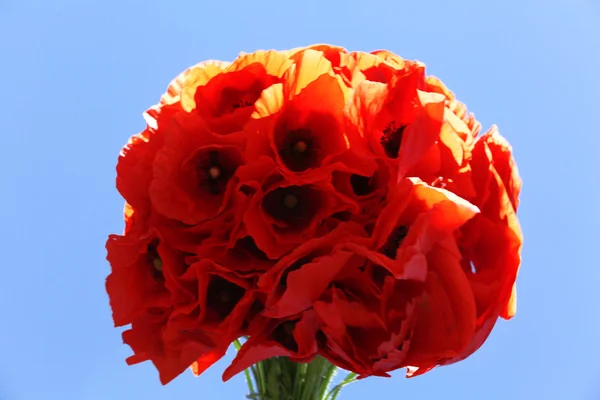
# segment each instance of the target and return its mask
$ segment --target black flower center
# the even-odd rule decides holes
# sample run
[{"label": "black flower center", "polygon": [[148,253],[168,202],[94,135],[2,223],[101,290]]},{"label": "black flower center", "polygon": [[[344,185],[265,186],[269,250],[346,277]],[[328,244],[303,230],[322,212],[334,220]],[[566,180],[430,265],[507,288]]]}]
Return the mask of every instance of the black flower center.
[{"label": "black flower center", "polygon": [[381,250],[381,253],[392,259],[396,259],[396,253],[402,242],[408,233],[408,228],[404,226],[400,226],[393,231],[386,242],[386,243]]},{"label": "black flower center", "polygon": [[261,313],[264,309],[264,306],[259,300],[255,299],[245,317],[241,327],[241,332],[246,332],[250,325],[257,315]]},{"label": "black flower center", "polygon": [[[372,265],[372,269],[371,272],[373,283],[378,287],[383,287],[386,278],[392,276],[392,274],[386,269],[380,266],[376,265]],[[390,258],[395,258],[395,253],[394,255],[394,256]]]},{"label": "black flower center", "polygon": [[319,191],[311,186],[289,186],[291,187],[278,188],[268,193],[263,200],[263,209],[276,220],[283,222],[292,228],[303,228],[309,225],[321,205],[322,199]]},{"label": "black flower center", "polygon": [[384,150],[385,154],[389,157],[394,159],[398,157],[404,131],[407,126],[397,126],[394,120],[384,129],[380,142]]},{"label": "black flower center", "polygon": [[229,315],[233,310],[237,304],[245,294],[245,289],[219,276],[212,276],[207,291],[206,307],[217,314],[222,319]]},{"label": "black flower center", "polygon": [[358,196],[364,196],[370,194],[373,190],[373,178],[371,177],[354,174],[350,176],[350,181],[352,188],[353,192]]},{"label": "black flower center", "polygon": [[295,340],[293,334],[295,327],[296,321],[286,321],[278,326],[273,332],[272,335],[273,339],[279,343],[287,349],[293,352],[298,352],[298,345]]},{"label": "black flower center", "polygon": [[287,268],[284,271],[281,276],[279,283],[280,287],[285,288],[287,287],[287,280],[290,273],[298,270],[305,265],[312,262],[315,257],[314,255],[308,255],[299,259],[292,264]]},{"label": "black flower center", "polygon": [[283,200],[284,204],[288,209],[292,209],[296,207],[298,204],[298,197],[292,194],[289,194],[285,196]]},{"label": "black flower center", "polygon": [[318,344],[320,349],[323,349],[327,347],[327,338],[325,334],[324,334],[322,330],[318,330],[316,334],[316,338],[317,344]]},{"label": "black flower center", "polygon": [[317,156],[317,145],[316,140],[312,132],[307,129],[299,129],[297,130],[289,131],[285,133],[279,152],[281,158],[285,165],[291,170],[295,172],[303,171],[307,169],[316,167],[318,163]]},{"label": "black flower center", "polygon": [[221,109],[227,112],[233,112],[240,109],[253,106],[262,91],[262,88],[252,88],[248,91],[233,87],[226,87],[221,90]]},{"label": "black flower center", "polygon": [[159,242],[160,240],[156,239],[148,244],[146,254],[146,263],[150,266],[155,277],[162,276],[163,263],[157,250]]},{"label": "black flower center", "polygon": [[264,252],[258,248],[254,239],[250,236],[246,236],[236,241],[236,248],[250,255],[255,257],[260,260],[268,260],[268,258]]},{"label": "black flower center", "polygon": [[218,151],[214,150],[211,150],[199,156],[196,167],[196,172],[198,181],[198,185],[201,189],[206,190],[213,195],[217,195],[222,194],[225,190],[228,182],[235,170],[235,166],[230,164],[229,160]]},{"label": "black flower center", "polygon": [[254,103],[246,99],[240,99],[232,105],[232,109],[235,110],[240,109],[238,108],[243,108],[252,106]]}]

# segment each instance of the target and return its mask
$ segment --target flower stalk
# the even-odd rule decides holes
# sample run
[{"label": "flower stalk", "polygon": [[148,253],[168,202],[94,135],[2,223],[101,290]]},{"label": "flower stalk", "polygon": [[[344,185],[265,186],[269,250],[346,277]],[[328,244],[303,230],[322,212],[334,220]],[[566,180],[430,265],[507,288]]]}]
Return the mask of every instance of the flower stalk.
[{"label": "flower stalk", "polygon": [[[332,387],[332,382],[338,368],[323,357],[319,356],[309,363],[296,363],[291,361],[286,357],[277,357],[262,361],[244,371],[249,393],[246,398],[253,400],[336,400],[344,386],[355,381],[357,374],[349,373],[343,381]],[[240,342],[236,340],[235,345],[236,349],[241,348]]]}]

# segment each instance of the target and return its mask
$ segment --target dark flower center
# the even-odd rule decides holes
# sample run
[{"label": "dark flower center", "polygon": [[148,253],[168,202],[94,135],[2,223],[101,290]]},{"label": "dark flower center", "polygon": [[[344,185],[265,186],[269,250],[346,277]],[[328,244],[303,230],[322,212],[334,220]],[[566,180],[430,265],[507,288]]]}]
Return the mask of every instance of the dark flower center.
[{"label": "dark flower center", "polygon": [[222,194],[225,190],[228,182],[237,166],[227,165],[232,163],[218,151],[214,150],[211,150],[206,153],[199,156],[196,167],[196,172],[198,181],[198,185],[201,189],[206,190],[213,195],[217,195]]},{"label": "dark flower center", "polygon": [[250,236],[246,236],[236,241],[236,247],[240,250],[246,253],[255,257],[260,260],[268,260],[268,258],[264,252],[258,248],[254,239]]},{"label": "dark flower center", "polygon": [[[239,89],[234,87],[226,87],[221,90],[221,98],[222,106],[221,108],[227,112],[233,112],[239,109],[253,106],[256,101],[259,97],[262,90],[256,90],[258,89],[262,89],[259,85],[257,88],[253,87],[248,91]],[[257,84],[253,85],[257,87]]]},{"label": "dark flower center", "polygon": [[294,332],[296,321],[286,321],[278,326],[273,332],[272,335],[273,339],[279,343],[287,349],[297,353],[298,349],[298,345],[295,340],[293,336],[293,330]]},{"label": "dark flower center", "polygon": [[309,225],[320,207],[322,201],[320,193],[318,190],[309,186],[289,186],[291,187],[278,188],[268,193],[263,200],[263,209],[271,216],[277,220],[286,223],[289,227],[296,228],[303,228]]},{"label": "dark flower center", "polygon": [[241,108],[249,107],[253,105],[254,103],[249,100],[245,99],[240,99],[232,105],[232,109],[235,110]]},{"label": "dark flower center", "polygon": [[[372,273],[371,271],[372,279],[374,284],[379,287],[383,287],[386,278],[393,275],[388,271],[388,270],[380,266],[376,265],[372,265]],[[395,255],[394,256],[390,258],[395,258]]]},{"label": "dark flower center", "polygon": [[292,209],[296,207],[298,203],[298,199],[295,195],[291,194],[289,194],[284,197],[284,204],[287,208]]},{"label": "dark flower center", "polygon": [[233,310],[237,304],[245,294],[245,289],[219,276],[212,276],[207,291],[206,307],[217,314],[222,319],[229,315]]},{"label": "dark flower center", "polygon": [[316,256],[310,255],[301,258],[296,261],[287,268],[283,272],[280,279],[279,285],[283,288],[287,287],[287,280],[290,273],[298,270],[305,265],[312,262],[315,257]]},{"label": "dark flower center", "polygon": [[152,267],[151,268],[152,273],[155,278],[163,278],[162,272],[163,266],[163,262],[159,255],[157,250],[159,241],[154,239],[147,247],[146,260],[147,264]]},{"label": "dark flower center", "polygon": [[350,181],[352,188],[353,192],[358,196],[364,196],[370,194],[373,190],[373,184],[372,186],[373,181],[372,177],[363,176],[361,175],[354,174],[350,176]]},{"label": "dark flower center", "polygon": [[255,299],[245,317],[241,327],[241,332],[246,332],[254,318],[264,310],[264,306],[263,305],[259,300]]},{"label": "dark flower center", "polygon": [[392,121],[384,130],[380,142],[383,147],[385,154],[389,157],[394,159],[398,157],[404,131],[406,127],[406,125],[397,127],[395,121]]},{"label": "dark flower center", "polygon": [[325,334],[324,334],[322,330],[318,330],[316,334],[316,339],[317,343],[319,346],[319,348],[326,348],[327,340],[327,338]]},{"label": "dark flower center", "polygon": [[408,228],[404,226],[399,226],[401,227],[396,228],[388,238],[386,243],[381,250],[381,253],[392,259],[395,259],[397,251],[406,235],[408,234]]},{"label": "dark flower center", "polygon": [[303,171],[309,168],[316,167],[318,162],[317,157],[317,149],[315,137],[311,131],[307,129],[299,129],[297,130],[289,131],[285,133],[279,152],[281,159],[289,169],[295,172]]}]

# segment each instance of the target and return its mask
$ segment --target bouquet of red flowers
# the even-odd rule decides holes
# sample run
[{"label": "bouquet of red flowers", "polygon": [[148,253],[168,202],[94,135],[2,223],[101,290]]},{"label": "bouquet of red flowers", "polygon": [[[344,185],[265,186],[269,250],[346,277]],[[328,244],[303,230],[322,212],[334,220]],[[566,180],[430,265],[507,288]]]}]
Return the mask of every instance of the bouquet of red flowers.
[{"label": "bouquet of red flowers", "polygon": [[426,75],[423,63],[405,60],[387,51],[350,52],[335,46],[319,45],[287,51],[262,51],[240,55],[234,62],[206,61],[190,68],[175,79],[157,105],[145,112],[147,129],[131,138],[118,159],[116,186],[126,201],[124,234],[110,236],[106,246],[112,271],[106,283],[116,327],[130,325],[122,337],[135,353],[126,362],[133,364],[149,360],[156,366],[164,385],[190,367],[198,375],[222,357],[233,342],[238,346],[238,354],[223,375],[224,381],[245,370],[253,397],[263,399],[309,399],[336,398],[340,385],[326,393],[336,367],[352,372],[344,384],[357,377],[384,376],[397,368],[407,368],[409,377],[422,374],[439,365],[448,365],[468,357],[483,344],[499,317],[510,319],[516,311],[515,283],[519,267],[522,238],[516,214],[521,183],[509,145],[494,127],[481,135],[481,126],[439,79]]}]

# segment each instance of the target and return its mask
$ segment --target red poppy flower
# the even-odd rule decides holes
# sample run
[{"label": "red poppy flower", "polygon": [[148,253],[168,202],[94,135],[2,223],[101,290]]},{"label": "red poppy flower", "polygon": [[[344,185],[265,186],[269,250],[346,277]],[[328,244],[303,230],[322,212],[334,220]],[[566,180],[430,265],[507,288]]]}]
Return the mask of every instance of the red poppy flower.
[{"label": "red poppy flower", "polygon": [[275,51],[261,51],[251,54],[243,54],[230,65],[219,62],[204,63],[192,68],[185,80],[182,98],[182,104],[185,109],[197,113],[204,119],[211,130],[220,134],[225,134],[240,131],[254,110],[254,104],[264,90],[277,82],[292,63],[290,59],[284,55]]},{"label": "red poppy flower", "polygon": [[387,194],[390,189],[396,186],[395,176],[395,171],[387,164],[379,159],[353,156],[353,158],[346,154],[344,162],[339,164],[335,164],[332,173],[331,182],[338,192],[342,194],[358,204],[361,211],[357,214],[352,216],[352,220],[361,223],[365,226],[373,223],[386,203]]},{"label": "red poppy flower", "polygon": [[[313,306],[318,315],[322,333],[320,337],[319,346],[320,353],[336,365],[359,374],[362,377],[371,375],[380,376],[389,376],[386,371],[399,367],[406,351],[403,347],[412,325],[412,304],[410,300],[419,293],[419,287],[415,285],[401,285],[401,281],[387,280],[384,286],[385,291],[377,296],[369,292],[363,278],[356,269],[354,276],[346,274],[343,280],[337,281],[327,293]],[[393,365],[387,365],[393,360]]]},{"label": "red poppy flower", "polygon": [[320,238],[312,239],[301,245],[282,258],[278,263],[261,277],[258,283],[258,288],[268,295],[263,315],[272,318],[282,318],[297,314],[311,307],[326,289],[337,274],[350,263],[353,256],[352,252],[344,249],[344,245],[347,241],[359,238],[365,239],[367,235],[359,224],[347,223],[339,226],[330,233]]},{"label": "red poppy flower", "polygon": [[199,374],[223,356],[232,340],[238,337],[246,316],[254,301],[254,296],[248,281],[240,278],[210,261],[201,261],[191,264],[180,280],[187,290],[187,302],[178,305],[171,309],[151,309],[133,322],[131,330],[124,333],[124,338],[136,354],[128,359],[129,364],[151,360],[158,370],[163,384],[167,383],[193,364],[195,372]]},{"label": "red poppy flower", "polygon": [[269,259],[265,253],[259,249],[254,240],[247,232],[244,227],[239,232],[239,236],[231,242],[220,242],[210,239],[204,242],[197,250],[197,260],[208,259],[213,260],[226,269],[241,277],[250,278],[254,276],[259,276],[273,266],[275,261]]},{"label": "red poppy flower", "polygon": [[330,64],[332,73],[340,77],[343,82],[349,87],[352,87],[353,74],[350,56],[346,49],[337,46],[333,46],[326,44],[317,44],[290,50],[287,53],[290,58],[296,62],[300,62],[305,57],[307,52],[309,53],[319,52]]},{"label": "red poppy flower", "polygon": [[184,254],[171,248],[157,229],[153,228],[146,233],[138,235],[129,234],[125,236],[111,235],[106,244],[108,254],[107,258],[110,263],[112,271],[106,282],[106,288],[110,298],[110,303],[113,310],[113,318],[116,326],[126,325],[150,308],[159,307],[168,307],[173,296],[177,296],[180,286],[177,280],[187,267]]},{"label": "red poppy flower", "polygon": [[[165,132],[173,122],[175,115],[182,111],[179,102],[182,84],[190,69],[183,72],[170,83],[166,91],[161,97],[159,104],[151,107],[143,114],[147,124],[146,129],[140,133],[131,137],[121,151],[116,168],[117,172],[116,185],[118,190],[126,201],[124,214],[126,223],[125,232],[129,231],[134,224],[143,231],[149,227],[144,222],[149,218],[153,208],[149,196],[149,188],[152,178],[152,168],[155,157],[163,145]],[[132,223],[134,219],[138,220],[136,224]]]},{"label": "red poppy flower", "polygon": [[[246,128],[249,139],[247,153],[247,157],[251,159],[264,155],[274,157],[281,167],[293,172],[302,172],[315,169],[327,163],[332,157],[345,151],[349,145],[344,134],[343,113],[348,91],[339,78],[332,74],[331,63],[320,53],[313,50],[307,50],[293,67],[285,74],[285,84],[276,84],[265,90],[256,104],[256,110]],[[257,136],[255,132],[263,132]]]},{"label": "red poppy flower", "polygon": [[341,78],[344,83],[350,88],[358,86],[362,81],[366,80],[377,82],[387,83],[398,69],[404,69],[404,62],[398,63],[391,63],[384,57],[379,56],[377,53],[353,52],[349,53],[346,49],[337,46],[333,46],[325,44],[319,44],[291,50],[288,53],[290,58],[296,61],[300,59],[307,50],[312,50],[321,52],[326,59],[330,61],[332,67],[332,71]]},{"label": "red poppy flower", "polygon": [[262,360],[278,356],[287,357],[293,362],[310,362],[317,354],[317,343],[315,338],[318,331],[315,312],[311,309],[296,316],[282,320],[257,318],[251,326],[249,339],[244,344],[229,367],[223,372],[223,380],[226,381],[238,373]]},{"label": "red poppy flower", "polygon": [[116,168],[117,172],[116,187],[127,202],[126,216],[127,220],[137,213],[137,219],[147,219],[152,209],[152,205],[149,196],[149,188],[153,177],[152,172],[152,167],[157,154],[164,144],[164,133],[173,122],[174,116],[182,109],[178,105],[166,105],[162,107],[149,110],[146,115],[149,126],[139,134],[132,136],[122,150]]},{"label": "red poppy flower", "polygon": [[[460,293],[467,281],[460,265],[460,253],[455,251],[456,258],[453,271],[437,270],[437,264],[429,264],[430,253],[443,252],[452,247],[454,231],[475,215],[477,208],[445,191],[431,188],[421,182],[405,181],[396,193],[398,200],[392,200],[381,216],[370,239],[359,226],[351,224],[341,225],[329,235],[305,243],[285,257],[260,279],[259,288],[269,294],[263,315],[272,318],[287,318],[313,307],[317,311],[324,336],[321,341],[322,352],[341,366],[365,375],[384,375],[388,371],[401,366],[409,348],[397,349],[410,341],[409,329],[428,329],[426,317],[418,316],[416,325],[412,320],[412,310],[421,308],[423,303],[453,299],[454,294]],[[449,309],[441,307],[449,324],[458,324],[458,338],[443,343],[444,349],[463,348],[473,332],[475,321],[474,301],[469,302],[471,312],[459,296]],[[452,280],[456,272],[463,275],[458,284]],[[441,280],[450,286],[437,285]]]},{"label": "red poppy flower", "polygon": [[[414,364],[417,360],[435,365],[439,357],[459,354],[472,337],[475,323],[475,307],[472,295],[467,289],[467,280],[460,267],[458,251],[452,266],[444,264],[449,258],[445,252],[449,242],[434,247],[426,256],[427,264],[436,269],[427,273],[424,282],[394,279],[392,275],[379,265],[372,263],[365,265],[363,272],[348,273],[341,279],[335,280],[331,291],[314,305],[320,317],[326,339],[321,342],[321,352],[335,364],[358,373],[363,377],[370,375],[387,376],[387,372]],[[366,288],[364,283],[369,281],[370,274],[375,290]]]},{"label": "red poppy flower", "polygon": [[[476,323],[475,332],[467,346],[460,353],[439,360],[437,364],[446,365],[460,361],[472,354],[484,343],[499,317],[507,319],[512,318],[516,311],[516,296],[515,283],[520,263],[520,252],[522,244],[522,236],[516,214],[521,183],[508,143],[498,133],[494,127],[476,140],[471,163],[473,183],[477,194],[473,202],[479,206],[481,212],[461,229],[460,242],[461,266],[467,277],[476,305]],[[434,366],[417,365],[409,370],[409,376],[422,375]]]},{"label": "red poppy flower", "polygon": [[135,211],[141,215],[146,216],[150,213],[151,205],[148,190],[152,176],[151,172],[152,164],[157,153],[162,146],[163,142],[163,138],[161,134],[157,134],[152,129],[148,129],[138,135],[135,135],[130,138],[127,145],[123,148],[117,165],[117,188],[127,202],[129,209],[126,213],[131,217]]},{"label": "red poppy flower", "polygon": [[522,237],[516,216],[521,183],[510,148],[494,128],[479,137],[480,123],[439,79],[425,76],[425,66],[417,61],[407,61],[388,51],[352,52],[331,45],[315,45],[283,52],[265,51],[241,55],[232,63],[209,61],[190,68],[172,81],[159,103],[146,112],[147,129],[130,139],[117,164],[117,187],[125,199],[125,234],[110,236],[106,246],[112,270],[106,284],[116,326],[132,324],[122,337],[135,353],[127,361],[131,364],[151,360],[165,384],[189,367],[198,375],[222,357],[232,341],[244,335],[249,337],[222,377],[226,379],[262,360],[282,355],[294,362],[310,362],[319,354],[338,366],[363,376],[385,376],[397,368],[407,368],[409,377],[466,358],[482,345],[499,317],[512,318],[516,305],[515,282],[519,268]]},{"label": "red poppy flower", "polygon": [[467,113],[467,109],[464,104],[456,100],[455,96],[443,83],[443,82],[436,77],[432,76],[427,76],[425,80],[425,91],[443,94],[446,98],[446,107],[466,124],[471,133],[471,137],[475,137],[480,133],[481,125],[475,118],[474,113]]},{"label": "red poppy flower", "polygon": [[358,86],[347,108],[347,115],[350,132],[356,132],[362,142],[376,155],[397,168],[399,179],[405,176],[413,166],[417,164],[438,139],[444,116],[444,97],[438,94],[424,92],[418,89],[422,84],[424,77],[424,67],[417,63],[411,63],[403,70],[399,70],[388,84],[365,81]]},{"label": "red poppy flower", "polygon": [[217,216],[224,206],[233,186],[231,181],[237,168],[244,163],[242,151],[243,138],[238,135],[217,135],[212,133],[200,118],[193,115],[182,115],[176,120],[166,136],[164,146],[157,155],[153,165],[154,169],[154,178],[151,183],[150,192],[153,204],[159,212],[169,218],[177,220],[189,225],[194,225]]},{"label": "red poppy flower", "polygon": [[393,53],[386,50],[377,50],[370,53],[384,60],[384,61],[398,69],[403,69],[406,65],[406,61],[401,57]]},{"label": "red poppy flower", "polygon": [[[410,176],[416,176],[434,186],[447,189],[467,199],[472,199],[475,195],[471,174],[470,162],[475,138],[479,124],[469,120],[474,118],[472,114],[467,118],[460,118],[454,111],[460,103],[453,100],[450,103],[447,97],[445,101],[444,120],[439,131],[439,137],[426,153],[421,154],[421,159],[414,163],[407,173]],[[466,112],[463,105],[462,113],[464,117]]]},{"label": "red poppy flower", "polygon": [[210,338],[213,343],[224,352],[231,342],[238,337],[238,333],[255,299],[251,286],[251,281],[238,276],[233,272],[207,259],[192,263],[181,279],[183,284],[188,290],[190,301],[175,308],[171,317],[174,328],[173,332],[168,326],[165,331],[165,336],[171,335],[175,338],[182,329],[186,331],[197,331]]},{"label": "red poppy flower", "polygon": [[242,190],[252,192],[252,198],[248,208],[244,215],[244,225],[249,236],[253,238],[257,246],[271,259],[276,259],[288,251],[315,235],[322,221],[336,213],[350,210],[357,207],[356,203],[350,201],[337,193],[325,176],[315,175],[293,176],[286,180],[286,176],[278,171],[273,160],[264,156],[254,163],[241,167],[237,174]]},{"label": "red poppy flower", "polygon": [[166,384],[172,380],[188,368],[194,361],[202,356],[206,360],[213,358],[218,359],[214,346],[210,338],[197,331],[190,332],[182,329],[180,335],[173,340],[163,334],[165,327],[169,324],[170,310],[166,309],[155,308],[150,310],[132,322],[131,328],[123,333],[123,340],[134,350],[134,355],[127,358],[127,363],[131,365],[147,361],[152,361],[159,373],[161,383]]},{"label": "red poppy flower", "polygon": [[[474,264],[469,266],[470,278],[474,286],[473,290],[481,301],[478,305],[482,310],[490,310],[500,307],[500,316],[509,319],[516,313],[516,295],[514,284],[520,263],[520,251],[522,244],[522,235],[516,215],[521,184],[510,146],[499,134],[495,126],[478,139],[475,144],[471,163],[473,180],[477,196],[473,202],[481,208],[481,215],[464,228],[463,246],[466,259]],[[481,284],[487,285],[486,289],[474,287]]]},{"label": "red poppy flower", "polygon": [[384,58],[382,58],[375,54],[362,52],[352,52],[350,56],[353,73],[353,86],[355,87],[363,81],[365,80],[373,82],[388,83],[392,81],[399,70],[403,70],[407,67],[405,63],[397,64],[390,63]]}]

